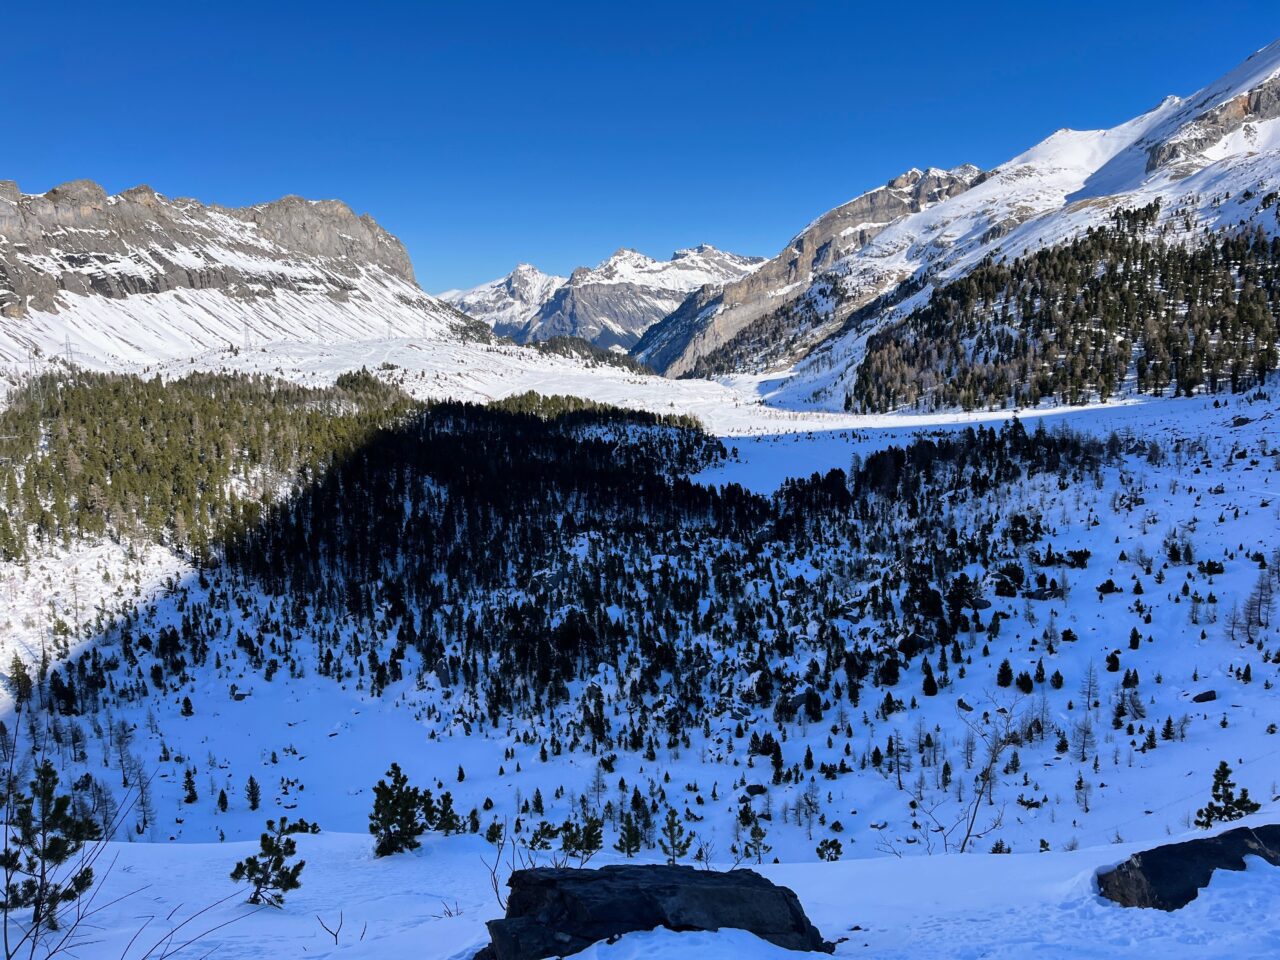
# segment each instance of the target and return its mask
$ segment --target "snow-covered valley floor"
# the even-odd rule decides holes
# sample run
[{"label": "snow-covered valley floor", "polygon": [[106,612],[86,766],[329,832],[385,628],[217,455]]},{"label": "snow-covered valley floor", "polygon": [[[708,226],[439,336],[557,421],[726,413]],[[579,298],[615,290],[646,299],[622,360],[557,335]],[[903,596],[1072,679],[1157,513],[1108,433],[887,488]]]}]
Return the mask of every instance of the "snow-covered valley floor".
[{"label": "snow-covered valley floor", "polygon": [[[751,868],[796,892],[807,913],[828,940],[838,941],[835,956],[901,960],[978,960],[982,958],[1077,960],[1160,957],[1170,960],[1234,960],[1277,955],[1280,935],[1272,919],[1280,908],[1280,869],[1252,860],[1244,873],[1219,872],[1194,902],[1176,913],[1120,907],[1097,896],[1093,874],[1141,848],[1127,843],[1063,853],[896,858],[829,863],[771,864]],[[483,921],[500,916],[485,864],[493,852],[479,837],[430,838],[418,852],[374,860],[368,836],[328,833],[300,839],[299,854],[307,860],[302,885],[281,910],[244,906],[226,875],[235,860],[251,852],[251,844],[115,844],[111,855],[118,855],[104,896],[138,890],[103,920],[99,943],[81,952],[90,957],[135,957],[193,912],[231,896],[179,932],[174,941],[231,921],[190,948],[190,955],[225,958],[302,957],[395,960],[467,960],[488,940]],[[584,960],[781,960],[801,957],[739,930],[714,933],[640,932],[583,952]],[[124,945],[149,920],[132,953],[123,953]],[[332,929],[342,922],[337,945],[320,922]]]}]

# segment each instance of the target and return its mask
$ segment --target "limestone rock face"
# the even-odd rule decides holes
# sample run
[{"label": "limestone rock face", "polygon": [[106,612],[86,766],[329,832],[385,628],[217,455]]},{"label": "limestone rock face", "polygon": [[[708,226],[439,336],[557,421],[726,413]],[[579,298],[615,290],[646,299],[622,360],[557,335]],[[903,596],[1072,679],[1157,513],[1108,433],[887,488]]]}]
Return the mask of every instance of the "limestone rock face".
[{"label": "limestone rock face", "polygon": [[783,251],[743,278],[715,288],[698,290],[662,322],[651,328],[633,350],[633,355],[661,372],[674,376],[691,371],[699,358],[729,340],[754,321],[803,295],[816,277],[843,257],[863,247],[895,220],[962,193],[979,180],[983,172],[970,164],[950,170],[912,169],[822,215],[794,237]]},{"label": "limestone rock face", "polygon": [[368,216],[357,216],[341,201],[308,201],[293,195],[267,204],[235,209],[202,204],[191,199],[167,199],[145,185],[111,196],[93,181],[76,179],[40,195],[23,195],[13,181],[0,181],[0,314],[15,319],[31,311],[58,312],[62,292],[115,298],[173,290],[219,288],[245,296],[264,295],[277,290],[324,290],[342,296],[366,267],[375,267],[408,284],[415,283],[411,262],[402,244]]},{"label": "limestone rock face", "polygon": [[1100,873],[1097,879],[1101,895],[1124,906],[1176,910],[1191,902],[1208,883],[1215,869],[1240,871],[1245,869],[1244,856],[1257,856],[1275,866],[1280,866],[1280,823],[1256,827],[1239,827],[1217,835],[1162,846],[1133,855],[1114,869]]},{"label": "limestone rock face", "polygon": [[743,929],[785,949],[830,953],[834,949],[808,920],[795,894],[746,869],[724,873],[701,871],[685,866],[619,865],[593,869],[529,869],[512,873],[506,918],[487,923],[493,943],[479,954],[476,960],[528,960],[571,955],[597,942],[627,933],[664,927],[677,931]]},{"label": "limestone rock face", "polygon": [[149,364],[279,342],[333,345],[382,338],[414,338],[451,341],[491,338],[487,328],[419,289],[404,245],[367,215],[359,216],[339,200],[311,201],[294,196],[237,209],[166,197],[143,185],[110,196],[97,183],[78,179],[38,195],[23,194],[12,180],[0,184],[0,365],[52,362],[55,356],[77,363],[112,367]]},{"label": "limestone rock face", "polygon": [[1147,172],[1153,172],[1163,167],[1196,158],[1202,151],[1250,124],[1257,124],[1280,117],[1280,75],[1269,79],[1251,90],[1241,93],[1203,113],[1177,131],[1174,135],[1151,146],[1148,151]]}]

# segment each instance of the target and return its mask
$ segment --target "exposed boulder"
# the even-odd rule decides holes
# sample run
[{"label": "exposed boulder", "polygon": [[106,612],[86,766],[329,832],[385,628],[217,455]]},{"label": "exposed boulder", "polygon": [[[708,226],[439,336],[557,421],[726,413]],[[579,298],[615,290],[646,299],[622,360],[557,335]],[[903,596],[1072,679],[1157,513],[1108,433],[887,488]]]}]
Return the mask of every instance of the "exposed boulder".
[{"label": "exposed boulder", "polygon": [[492,943],[477,955],[477,960],[537,960],[574,954],[597,942],[630,933],[664,927],[677,931],[742,929],[786,949],[831,953],[834,948],[808,920],[795,894],[746,869],[715,873],[682,866],[619,865],[593,869],[563,869],[541,868],[513,872],[506,917],[487,923]]},{"label": "exposed boulder", "polygon": [[1280,866],[1280,824],[1255,827],[1239,827],[1220,834],[1162,846],[1136,854],[1113,869],[1097,874],[1100,895],[1125,906],[1154,908],[1170,911],[1178,909],[1195,899],[1199,890],[1207,886],[1215,869],[1240,871],[1245,869],[1244,856],[1258,856],[1274,866]]},{"label": "exposed boulder", "polygon": [[1214,701],[1218,698],[1215,690],[1206,690],[1197,694],[1192,697],[1192,702],[1199,704]]}]

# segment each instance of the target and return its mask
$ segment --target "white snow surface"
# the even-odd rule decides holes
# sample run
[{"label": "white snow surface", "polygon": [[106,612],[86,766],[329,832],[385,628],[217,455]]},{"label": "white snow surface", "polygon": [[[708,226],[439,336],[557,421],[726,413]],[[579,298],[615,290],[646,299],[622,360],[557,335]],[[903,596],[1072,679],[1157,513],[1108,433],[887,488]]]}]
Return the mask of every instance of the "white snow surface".
[{"label": "white snow surface", "polygon": [[[1047,477],[1011,485],[1000,504],[1009,511],[1036,511],[1051,529],[1054,547],[1090,549],[1093,558],[1061,601],[995,600],[1008,619],[986,658],[974,656],[967,676],[910,711],[875,720],[850,714],[852,738],[819,723],[797,731],[785,746],[789,760],[810,747],[818,762],[838,762],[846,739],[860,753],[921,721],[957,756],[959,698],[994,703],[994,673],[1003,657],[1024,671],[1041,658],[1068,677],[1066,688],[1046,693],[1045,710],[1065,729],[1092,711],[1100,770],[1035,743],[1022,749],[1022,768],[1000,777],[1001,802],[1023,792],[1045,801],[1035,809],[1009,803],[998,835],[1014,854],[925,855],[911,827],[910,794],[867,767],[821,782],[821,824],[769,822],[775,863],[757,869],[793,889],[841,957],[1237,958],[1277,954],[1280,870],[1253,861],[1243,873],[1220,873],[1191,905],[1175,913],[1122,909],[1097,897],[1093,873],[1139,849],[1185,836],[1222,757],[1264,806],[1255,823],[1280,815],[1280,739],[1267,728],[1277,719],[1273,626],[1260,647],[1227,637],[1220,621],[1198,620],[1177,588],[1183,567],[1156,581],[1133,558],[1142,552],[1159,557],[1167,533],[1194,531],[1198,556],[1231,559],[1210,584],[1220,612],[1244,600],[1259,573],[1251,554],[1269,555],[1280,540],[1280,402],[1271,394],[1247,398],[1127,399],[1088,408],[1045,408],[1020,414],[1096,434],[1111,432],[1196,451],[1158,464],[1129,455],[1092,485],[1061,489]],[[192,912],[219,901],[193,928],[217,927],[192,955],[466,959],[486,940],[482,921],[498,916],[478,837],[431,837],[417,853],[375,861],[364,829],[372,784],[394,759],[418,783],[451,790],[461,812],[492,797],[505,817],[517,798],[543,792],[549,821],[566,815],[594,771],[589,757],[571,751],[547,764],[512,730],[466,731],[452,719],[445,690],[405,682],[372,699],[360,684],[312,676],[267,680],[246,670],[233,700],[222,676],[198,675],[184,688],[195,708],[185,716],[178,697],[123,705],[115,718],[135,725],[137,750],[155,767],[156,820],[150,834],[115,843],[89,957],[135,956]],[[1011,413],[857,416],[824,412],[865,331],[808,360],[791,376],[671,381],[456,337],[452,313],[410,285],[378,276],[344,303],[296,293],[242,303],[216,290],[69,300],[65,309],[0,326],[0,353],[12,372],[23,372],[29,347],[58,354],[70,336],[75,360],[87,366],[177,377],[190,370],[255,370],[306,383],[330,383],[340,372],[366,367],[418,396],[484,401],[528,390],[574,394],[660,412],[693,412],[734,450],[729,459],[699,475],[707,483],[736,482],[762,492],[919,434],[1005,420]],[[1136,171],[1147,141],[1276,73],[1280,46],[1271,45],[1222,81],[1109,131],[1062,131],[1000,168],[988,182],[889,228],[843,268],[847,283],[877,283],[934,263],[943,277],[991,249],[981,238],[995,223],[1014,223],[999,247],[1008,253],[1058,241],[1121,206],[1162,197],[1206,223],[1240,222],[1248,212],[1222,195],[1275,180],[1275,124],[1267,122],[1207,149],[1205,166],[1180,178]],[[156,547],[129,557],[124,546],[106,542],[50,551],[26,565],[0,568],[0,657],[38,658],[54,619],[87,623],[134,603],[160,624],[178,622],[182,612],[164,588],[171,578],[195,589],[183,560]],[[617,773],[632,785],[670,775],[669,794],[722,792],[699,807],[698,833],[725,853],[733,835],[737,780],[759,774],[722,747],[731,725],[650,762],[631,752],[619,757]],[[1110,729],[1105,705],[1117,678],[1104,672],[1101,713],[1076,702],[1080,674],[1124,643],[1138,616],[1131,587],[1140,580],[1150,620],[1123,664],[1141,672],[1150,725],[1186,715],[1189,734],[1145,752],[1126,731]],[[286,814],[320,821],[326,832],[298,839],[308,867],[283,910],[250,911],[226,876],[234,862],[251,852],[265,817]],[[654,931],[595,946],[581,956],[601,960],[636,957],[781,958],[785,953],[746,934]],[[814,845],[839,819],[845,859],[816,863]],[[1050,656],[1033,643],[1049,621],[1079,635]],[[242,779],[252,771],[264,784],[263,810],[247,811]],[[182,802],[182,772],[188,759],[199,767],[197,804]],[[646,264],[628,255],[612,266],[617,276],[644,276]],[[773,788],[774,809],[797,802],[800,784]],[[1087,811],[1071,796],[1081,774],[1094,790]],[[104,772],[93,738],[89,758],[70,773]],[[1100,599],[1093,586],[1108,576],[1125,592]],[[1190,697],[1208,688],[1220,695],[1211,705],[1195,706]],[[343,926],[336,945],[316,919]],[[231,797],[225,814],[212,802],[221,788]],[[162,745],[180,758],[159,762]]]},{"label": "white snow surface", "polygon": [[[1074,960],[1162,957],[1168,960],[1235,960],[1276,955],[1280,938],[1271,919],[1280,907],[1280,870],[1254,858],[1243,873],[1218,872],[1196,900],[1178,912],[1122,908],[1097,896],[1093,874],[1139,849],[1127,844],[1065,853],[967,856],[752,866],[756,871],[796,892],[809,917],[828,940],[837,941],[835,957],[875,957],[884,960],[977,960],[983,958]],[[420,851],[381,860],[372,858],[367,835],[325,833],[299,838],[303,885],[280,910],[244,906],[226,875],[234,861],[253,852],[253,844],[115,844],[109,854],[116,859],[103,896],[132,894],[102,919],[87,956],[136,958],[196,910],[229,897],[185,928],[186,937],[226,923],[189,949],[190,955],[224,958],[347,958],[357,960],[467,960],[488,941],[483,922],[500,916],[483,862],[492,855],[476,837],[430,838]],[[614,944],[599,942],[576,956],[589,960],[789,960],[816,956],[784,950],[740,929],[681,933],[661,929],[625,935]],[[145,923],[144,933],[127,954],[124,946]],[[320,925],[335,927],[342,921],[337,943]]]},{"label": "white snow surface", "polygon": [[377,337],[425,336],[454,343],[461,318],[453,309],[428,296],[411,283],[369,266],[355,287],[342,301],[319,291],[264,290],[252,298],[232,296],[220,289],[183,289],[113,298],[96,295],[64,294],[62,308],[55,312],[30,311],[25,317],[0,322],[0,369],[27,370],[34,349],[40,358],[61,357],[83,366],[110,369],[136,369],[218,350],[237,351],[290,342],[337,345]]}]

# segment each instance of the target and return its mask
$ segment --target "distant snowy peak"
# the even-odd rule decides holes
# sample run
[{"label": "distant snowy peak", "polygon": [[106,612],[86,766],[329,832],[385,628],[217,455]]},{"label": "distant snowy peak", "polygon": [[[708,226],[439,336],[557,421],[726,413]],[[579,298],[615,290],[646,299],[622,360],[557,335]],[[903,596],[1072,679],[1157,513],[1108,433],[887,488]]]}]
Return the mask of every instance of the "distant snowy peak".
[{"label": "distant snowy peak", "polygon": [[294,196],[237,210],[164,196],[144,185],[110,196],[96,183],[79,179],[38,195],[23,194],[13,181],[0,181],[0,358],[0,364],[69,352],[76,361],[98,366],[141,365],[218,350],[289,340],[332,343],[396,335],[453,338],[469,335],[472,324],[455,309],[422,292],[403,244],[367,216],[358,216],[340,201],[310,201]]},{"label": "distant snowy peak", "polygon": [[567,282],[567,278],[545,273],[530,264],[521,263],[508,275],[467,290],[450,290],[440,294],[440,298],[470,316],[489,324],[500,335],[510,336],[524,327],[560,286]]},{"label": "distant snowy peak", "polygon": [[617,283],[638,285],[687,293],[709,283],[724,283],[746,276],[764,262],[764,258],[744,256],[722,251],[709,244],[702,244],[696,247],[676,251],[669,260],[660,261],[630,249],[620,249],[593,269],[579,268],[573,272],[569,282],[577,285]]},{"label": "distant snowy peak", "polygon": [[647,328],[672,311],[692,291],[708,284],[720,284],[744,277],[764,262],[763,258],[742,256],[705,244],[675,252],[669,260],[658,260],[630,248],[621,248],[594,267],[578,267],[566,278],[549,275],[523,263],[507,276],[466,291],[448,291],[441,296],[466,314],[489,323],[496,332],[522,342],[540,341],[559,336],[580,337],[604,347],[630,348]]}]

